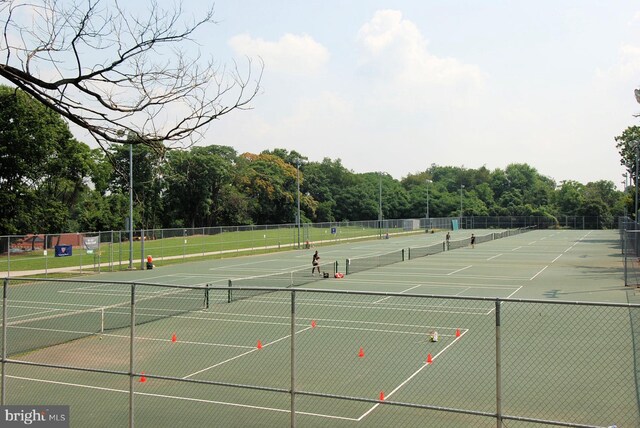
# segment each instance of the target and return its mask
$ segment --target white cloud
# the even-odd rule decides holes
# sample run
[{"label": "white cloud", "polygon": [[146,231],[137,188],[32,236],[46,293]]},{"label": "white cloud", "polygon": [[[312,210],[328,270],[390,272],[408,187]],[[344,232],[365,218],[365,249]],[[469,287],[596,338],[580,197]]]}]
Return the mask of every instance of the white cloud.
[{"label": "white cloud", "polygon": [[266,71],[276,71],[297,74],[315,74],[322,70],[330,56],[329,51],[321,44],[317,42],[309,35],[297,35],[286,33],[277,42],[268,41],[258,38],[253,38],[247,34],[238,35],[230,39],[229,44],[238,55],[259,56],[264,60]]},{"label": "white cloud", "polygon": [[465,63],[455,58],[439,57],[428,50],[428,42],[414,23],[403,18],[401,11],[383,10],[376,12],[371,20],[362,26],[358,34],[358,39],[363,49],[363,53],[360,64],[361,73],[372,80],[378,87],[385,99],[394,101],[395,106],[410,106],[415,109],[417,100],[419,105],[425,108],[473,104],[484,87],[486,76],[478,66]]}]

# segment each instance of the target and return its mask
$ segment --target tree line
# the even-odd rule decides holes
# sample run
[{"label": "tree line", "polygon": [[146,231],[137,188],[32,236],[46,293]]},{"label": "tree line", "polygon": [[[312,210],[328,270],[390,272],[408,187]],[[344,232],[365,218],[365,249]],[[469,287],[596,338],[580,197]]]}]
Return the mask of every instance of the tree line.
[{"label": "tree line", "polygon": [[[302,153],[279,148],[258,153],[238,153],[233,147],[221,145],[197,146],[182,150],[160,151],[138,142],[134,134],[129,137],[133,160],[134,228],[208,227],[226,225],[270,224],[292,223],[296,221],[299,183],[301,222],[318,222],[378,219],[380,201],[384,218],[425,218],[428,208],[430,217],[458,216],[462,207],[463,216],[597,216],[602,227],[616,227],[615,219],[633,208],[633,188],[621,193],[610,180],[584,184],[574,181],[555,182],[527,164],[512,164],[503,169],[472,168],[432,165],[399,180],[383,172],[356,173],[343,165],[340,159],[325,158],[320,162],[309,161]],[[129,144],[105,149],[93,149],[74,138],[63,118],[20,90],[0,86],[0,235],[110,230],[123,230],[129,213]]]}]

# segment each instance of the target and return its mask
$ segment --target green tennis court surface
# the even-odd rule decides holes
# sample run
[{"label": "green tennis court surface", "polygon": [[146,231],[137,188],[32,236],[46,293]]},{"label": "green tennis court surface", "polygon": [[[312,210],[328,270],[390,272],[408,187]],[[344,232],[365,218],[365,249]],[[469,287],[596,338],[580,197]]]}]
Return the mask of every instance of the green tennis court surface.
[{"label": "green tennis court surface", "polygon": [[[290,426],[291,382],[299,393],[295,397],[296,423],[303,427],[496,426],[496,382],[496,310],[500,315],[502,413],[533,419],[561,421],[579,426],[639,426],[636,344],[640,308],[622,306],[640,301],[635,289],[623,286],[618,235],[612,231],[543,231],[530,232],[408,260],[409,249],[443,244],[444,234],[428,234],[319,248],[323,270],[344,272],[348,263],[405,250],[405,260],[351,274],[342,279],[314,277],[312,282],[277,292],[235,289],[229,304],[229,280],[275,274],[286,278],[292,270],[311,277],[311,257],[315,249],[170,266],[148,271],[113,273],[93,277],[94,282],[12,280],[9,288],[7,354],[15,363],[5,365],[7,404],[38,403],[71,405],[72,426],[124,426],[128,425],[131,349],[134,363],[134,417],[136,426]],[[131,344],[131,285],[113,282],[137,282],[135,338]],[[472,232],[479,237],[494,231],[460,231],[452,232],[451,243],[467,240]],[[529,422],[505,420],[504,427],[536,426]],[[607,303],[611,305],[556,304],[560,301]],[[472,414],[445,412],[441,408],[469,410]],[[194,286],[194,288],[157,287],[152,284]],[[74,367],[68,370],[31,364]],[[379,404],[380,398],[403,406]],[[532,302],[527,299],[543,299],[549,303]],[[495,298],[505,299],[498,309]],[[439,341],[430,341],[435,331]]]}]

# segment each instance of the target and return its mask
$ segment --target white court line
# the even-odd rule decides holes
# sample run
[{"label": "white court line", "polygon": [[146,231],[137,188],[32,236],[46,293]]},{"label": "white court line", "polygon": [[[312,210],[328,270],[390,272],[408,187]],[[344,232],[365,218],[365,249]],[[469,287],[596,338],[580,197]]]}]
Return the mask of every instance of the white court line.
[{"label": "white court line", "polygon": [[[328,318],[313,318],[320,325],[321,322],[339,322],[347,324],[365,324],[380,325],[396,327],[420,328],[425,327],[439,329],[445,329],[451,327],[439,326],[426,326],[423,324],[418,325],[412,324],[407,324],[382,322],[355,320],[334,319]],[[290,325],[291,316],[264,315],[240,313],[227,313],[223,315],[228,315],[244,317],[273,318],[282,319],[289,322],[284,323],[280,323],[277,325]],[[307,320],[311,322],[312,318],[303,318],[298,317],[297,320]],[[238,320],[229,320],[233,322]]]},{"label": "white court line", "polygon": [[542,273],[545,269],[549,267],[549,265],[548,265],[543,268],[537,273],[532,277],[531,276],[530,280],[536,279],[535,278]]},{"label": "white court line", "polygon": [[[27,319],[35,315],[39,315],[48,313],[64,311],[67,311],[67,309],[48,309],[50,310],[45,310],[38,312],[32,312],[27,314],[9,317],[7,321],[11,321],[20,319],[26,317]],[[29,308],[32,309],[44,309],[42,308]]]},{"label": "white court line", "polygon": [[447,276],[452,275],[454,274],[462,271],[472,267],[472,265],[469,265],[467,266],[454,271],[447,274],[446,274]]},{"label": "white court line", "polygon": [[[385,395],[385,398],[389,398],[391,396],[405,385],[416,376],[424,369],[430,365],[425,362],[421,367],[412,374],[404,381],[389,393]],[[432,360],[434,363],[437,358],[466,334],[470,330],[465,330],[460,336],[455,339],[438,353],[434,356],[432,356]],[[370,409],[358,418],[357,421],[361,421],[380,405],[380,403],[377,403]]]},{"label": "white court line", "polygon": [[[273,408],[236,403],[225,402],[221,401],[201,399],[179,396],[175,396],[162,394],[146,393],[135,391],[133,395],[161,398],[167,398],[177,400],[211,404],[215,404],[259,410],[264,410],[283,413],[290,413],[290,410]],[[89,385],[39,379],[16,376],[11,375],[7,375],[8,378],[52,384],[90,389],[103,391],[129,394],[130,390],[123,390],[112,388],[101,387]],[[339,420],[358,421],[358,419],[339,416],[306,412],[296,411],[297,414],[301,414]]]},{"label": "white court line", "polygon": [[[385,297],[373,302],[373,304],[376,304],[395,296],[387,296]],[[422,285],[418,284],[420,285],[417,285],[408,289],[401,291],[400,294],[407,292],[416,288],[420,287]]]},{"label": "white court line", "polygon": [[[182,379],[187,379],[193,376],[209,370],[249,354],[260,350],[257,347],[249,351],[223,361],[183,377]],[[285,336],[263,345],[262,348],[269,346],[291,337],[291,334]],[[303,332],[312,328],[311,326],[310,326],[296,332],[296,334]]]},{"label": "white court line", "polygon": [[515,251],[522,248],[522,246],[518,246],[520,247],[517,247],[511,250],[511,251]]},{"label": "white court line", "polygon": [[557,256],[551,263],[553,263],[559,259],[563,254],[561,254]]},{"label": "white court line", "polygon": [[[19,300],[12,300],[12,302],[20,303],[39,304],[45,305],[45,308],[50,308],[51,305],[70,306],[86,307],[93,308],[99,308],[101,307],[96,305],[82,304],[72,303],[50,302],[29,301]],[[9,308],[16,307],[23,307],[19,306],[9,305]],[[29,308],[26,305],[25,308]],[[40,309],[42,308],[37,308]]]},{"label": "white court line", "polygon": [[533,241],[528,244],[528,245],[532,245],[536,243],[538,241]]},{"label": "white court line", "polygon": [[503,254],[501,253],[499,254],[498,254],[487,259],[485,260],[489,261],[498,257],[502,256]]},{"label": "white court line", "polygon": [[507,299],[511,298],[514,295],[522,288],[524,287],[522,286],[520,287],[509,295],[508,294]]},{"label": "white court line", "polygon": [[235,268],[233,267],[252,265],[259,264],[268,263],[272,264],[281,261],[279,260],[274,259],[270,259],[268,260],[263,260],[250,262],[227,265],[218,267],[211,268],[208,270],[216,270],[223,269],[227,270]]},{"label": "white court line", "polygon": [[[424,309],[418,309],[414,307],[409,307],[405,308],[401,307],[369,306],[355,305],[329,305],[322,303],[297,303],[298,305],[311,306],[332,307],[354,309],[365,309],[387,311],[398,311],[411,312],[432,313],[458,314],[473,315],[484,315],[486,312],[476,312],[462,311],[446,310]],[[282,305],[283,304],[291,305],[290,301],[288,302],[261,300],[261,303]],[[480,307],[475,309],[480,310]]]}]

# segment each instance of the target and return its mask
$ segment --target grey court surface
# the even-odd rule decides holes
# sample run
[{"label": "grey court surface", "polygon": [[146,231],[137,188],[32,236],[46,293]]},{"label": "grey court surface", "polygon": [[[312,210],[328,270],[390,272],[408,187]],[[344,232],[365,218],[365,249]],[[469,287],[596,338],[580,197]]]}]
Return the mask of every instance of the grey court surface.
[{"label": "grey court surface", "polygon": [[[616,231],[564,230],[539,230],[465,247],[421,258],[410,260],[336,279],[308,284],[305,288],[382,291],[467,296],[500,297],[624,303],[636,293],[624,286],[619,236]],[[148,271],[104,273],[89,279],[192,285],[205,285],[226,286],[229,279],[266,275],[307,268],[311,274],[311,261],[314,251],[318,250],[323,264],[338,261],[338,270],[344,272],[346,260],[379,255],[438,243],[444,241],[444,232],[432,234],[416,235],[267,254],[171,265]],[[461,230],[451,233],[451,242],[470,238],[471,233],[481,236],[493,232],[489,230]]]}]

